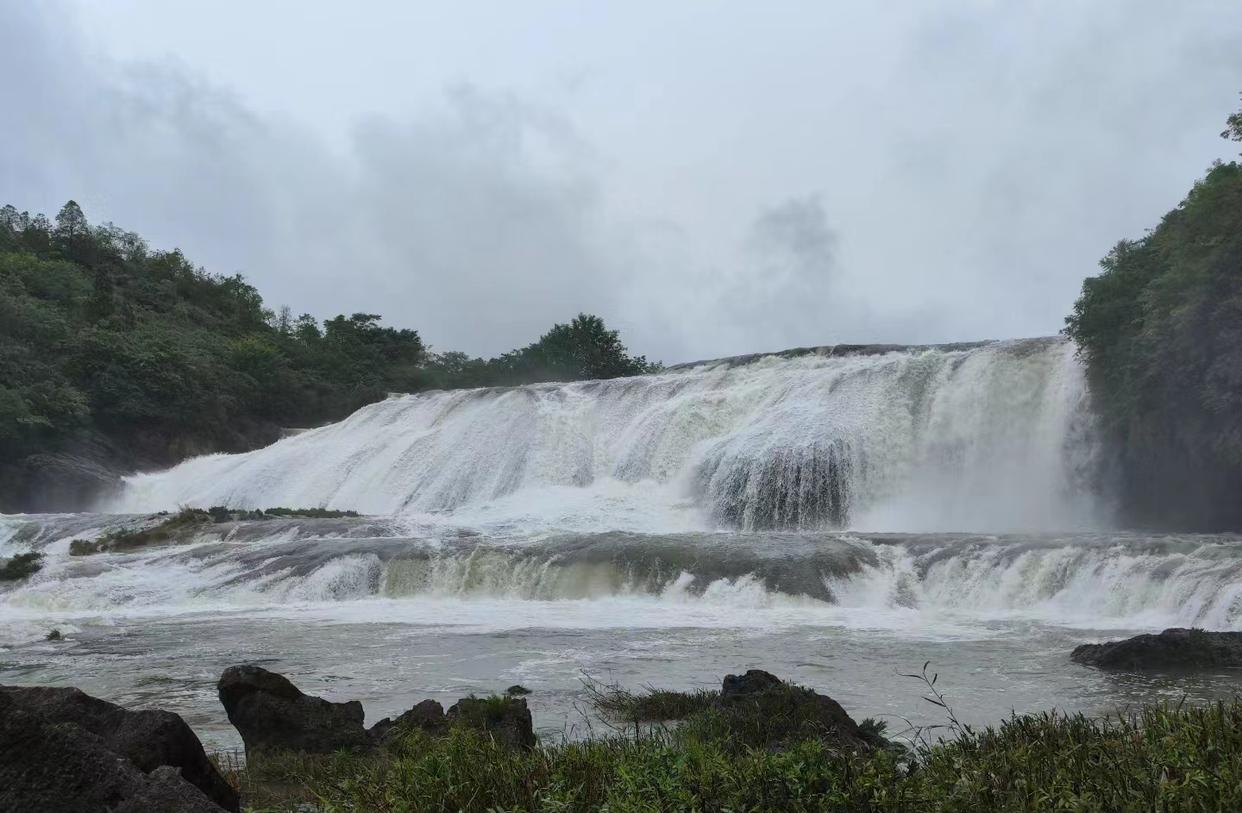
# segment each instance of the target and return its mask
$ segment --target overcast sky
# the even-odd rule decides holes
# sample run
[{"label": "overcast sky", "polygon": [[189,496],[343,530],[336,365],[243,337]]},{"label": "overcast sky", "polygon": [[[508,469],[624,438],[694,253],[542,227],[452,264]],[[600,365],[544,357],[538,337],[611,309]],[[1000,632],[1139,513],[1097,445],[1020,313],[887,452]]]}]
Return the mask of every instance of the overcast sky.
[{"label": "overcast sky", "polygon": [[1053,334],[1099,258],[1121,237],[1138,237],[1179,200],[1212,161],[1238,152],[1217,136],[1242,91],[1242,2],[734,2],[222,2],[0,0],[0,202],[51,213],[72,196],[93,221],[112,220],[215,271],[246,274],[270,304],[323,316],[358,311],[381,313],[389,324],[417,328],[433,347],[489,355],[532,341],[551,324],[589,310],[621,329],[632,350],[670,361],[839,342],[934,342]]}]

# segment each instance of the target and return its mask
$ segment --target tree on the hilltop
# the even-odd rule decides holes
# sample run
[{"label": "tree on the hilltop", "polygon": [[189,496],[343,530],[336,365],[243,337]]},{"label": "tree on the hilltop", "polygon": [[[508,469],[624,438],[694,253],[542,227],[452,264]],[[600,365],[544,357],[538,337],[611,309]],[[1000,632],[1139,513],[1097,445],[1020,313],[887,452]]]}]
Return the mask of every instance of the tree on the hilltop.
[{"label": "tree on the hilltop", "polygon": [[89,225],[81,208],[74,200],[68,200],[56,216],[54,235],[57,239],[67,244],[71,243],[80,238],[89,235]]},{"label": "tree on the hilltop", "polygon": [[31,478],[26,464],[49,452],[103,454],[117,467],[168,463],[207,451],[239,451],[275,439],[277,427],[312,425],[342,417],[393,392],[610,377],[647,371],[646,360],[629,356],[616,333],[596,317],[580,316],[567,325],[556,325],[535,344],[490,361],[453,352],[430,355],[417,330],[383,326],[375,313],[342,314],[320,323],[314,316],[267,309],[257,289],[240,275],[211,274],[176,251],[151,250],[140,236],[109,223],[92,227],[76,202],[68,201],[52,222],[9,205],[0,208],[0,511],[20,510],[42,499],[38,478]]},{"label": "tree on the hilltop", "polygon": [[581,313],[568,324],[556,324],[536,342],[522,349],[504,355],[496,361],[508,383],[523,381],[557,381],[612,378],[648,372],[652,368],[643,356],[631,357],[620,339],[618,331],[609,329],[599,316]]},{"label": "tree on the hilltop", "polygon": [[1242,109],[1228,117],[1226,129],[1221,133],[1221,137],[1237,141],[1242,142]]}]

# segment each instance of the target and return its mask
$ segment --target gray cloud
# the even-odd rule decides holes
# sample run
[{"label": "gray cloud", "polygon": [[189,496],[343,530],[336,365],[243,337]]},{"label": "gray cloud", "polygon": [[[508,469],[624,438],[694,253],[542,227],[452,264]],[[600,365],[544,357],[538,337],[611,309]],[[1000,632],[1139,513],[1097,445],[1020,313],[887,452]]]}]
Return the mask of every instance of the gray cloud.
[{"label": "gray cloud", "polygon": [[[838,341],[930,342],[1054,332],[1094,261],[1119,237],[1141,234],[1227,146],[1215,138],[1242,82],[1242,7],[1232,4],[1101,3],[1051,10],[988,3],[953,12],[856,7],[848,14],[816,4],[788,14],[738,3],[704,19],[666,7],[616,6],[576,18],[573,37],[545,37],[565,21],[552,6],[529,9],[530,24],[493,7],[484,26],[468,12],[439,14],[433,25],[385,24],[413,13],[399,3],[359,19],[340,7],[295,22],[267,9],[172,7],[129,0],[125,6],[6,4],[0,35],[0,109],[12,112],[0,135],[0,196],[21,207],[51,211],[73,196],[94,220],[114,220],[221,272],[243,271],[273,304],[316,313],[378,311],[391,323],[418,328],[435,347],[490,354],[530,341],[552,323],[588,309],[622,328],[632,348],[667,361]],[[223,40],[240,23],[248,34]]]}]

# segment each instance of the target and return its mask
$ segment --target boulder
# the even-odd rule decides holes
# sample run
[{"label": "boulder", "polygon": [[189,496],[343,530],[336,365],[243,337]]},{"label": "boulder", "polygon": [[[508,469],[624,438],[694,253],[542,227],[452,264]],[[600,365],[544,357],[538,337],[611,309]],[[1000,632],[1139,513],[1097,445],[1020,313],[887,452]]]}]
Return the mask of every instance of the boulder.
[{"label": "boulder", "polygon": [[476,698],[468,697],[460,700],[449,709],[446,716],[449,724],[480,729],[490,735],[500,744],[512,747],[533,748],[536,742],[531,714],[524,698],[504,697]]},{"label": "boulder", "polygon": [[1179,670],[1242,667],[1242,632],[1212,632],[1199,629],[1169,628],[1158,634],[1143,634],[1119,641],[1081,645],[1072,650],[1071,659],[1079,663],[1109,670]]},{"label": "boulder", "polygon": [[783,682],[775,676],[763,670],[752,669],[741,675],[726,675],[722,682],[721,699],[726,700],[736,697],[742,697],[782,686]]},{"label": "boulder", "polygon": [[[225,809],[208,798],[199,788],[187,781],[176,767],[162,765],[148,775],[125,756],[114,750],[108,741],[75,722],[55,722],[24,706],[8,692],[0,692],[0,810],[52,813],[133,813],[158,810],[162,813],[222,813]],[[237,810],[235,796],[232,809]]]},{"label": "boulder", "polygon": [[196,787],[219,807],[233,811],[239,810],[238,794],[219,773],[207,757],[198,738],[180,716],[172,712],[152,710],[129,710],[86,694],[75,688],[0,686],[0,696],[10,701],[13,706],[52,725],[69,724],[98,738],[104,747],[117,756],[126,759],[140,772],[148,775],[164,765],[180,770],[180,776]]},{"label": "boulder", "polygon": [[284,677],[255,665],[240,665],[226,668],[218,683],[218,694],[230,721],[238,730],[244,742],[248,758],[254,752],[267,750],[312,753],[329,753],[341,750],[359,751],[371,747],[372,739],[364,726],[364,709],[358,701],[335,703],[303,693]]}]

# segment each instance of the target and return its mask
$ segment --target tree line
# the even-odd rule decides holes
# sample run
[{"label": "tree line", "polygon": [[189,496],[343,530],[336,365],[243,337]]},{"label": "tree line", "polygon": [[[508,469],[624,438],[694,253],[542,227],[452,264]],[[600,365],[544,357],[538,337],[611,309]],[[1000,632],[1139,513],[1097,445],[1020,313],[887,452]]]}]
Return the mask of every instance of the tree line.
[{"label": "tree line", "polygon": [[[1242,164],[1217,161],[1177,207],[1142,239],[1120,241],[1102,261],[1102,273],[1087,280],[1067,322],[1066,333],[1076,341],[1085,362],[1095,406],[1115,454],[1115,466],[1102,474],[1120,497],[1123,517],[1129,524],[1168,528],[1242,531]],[[1242,111],[1229,117],[1222,137],[1242,142]]]},{"label": "tree line", "polygon": [[659,366],[628,352],[618,334],[595,315],[581,314],[566,324],[556,324],[534,343],[488,360],[456,352],[432,353],[416,330],[384,326],[376,313],[341,314],[321,322],[311,315],[267,308],[257,289],[240,275],[210,274],[177,251],[154,251],[141,236],[108,223],[92,226],[78,204],[69,200],[53,219],[4,206],[0,211],[0,485],[32,455],[101,447],[123,465],[166,465],[191,454],[248,449],[276,438],[279,427],[312,425],[337,419],[392,392],[618,377],[654,371]]}]

